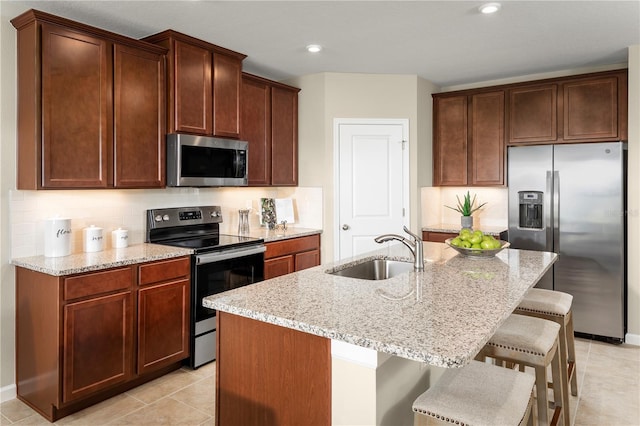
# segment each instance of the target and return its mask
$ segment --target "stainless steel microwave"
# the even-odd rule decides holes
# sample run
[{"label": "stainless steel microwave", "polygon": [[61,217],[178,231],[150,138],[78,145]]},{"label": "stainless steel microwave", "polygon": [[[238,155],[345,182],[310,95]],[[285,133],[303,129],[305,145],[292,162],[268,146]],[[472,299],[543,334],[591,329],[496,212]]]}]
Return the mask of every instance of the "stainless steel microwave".
[{"label": "stainless steel microwave", "polygon": [[248,142],[235,140],[184,134],[167,134],[167,185],[173,187],[205,187],[248,186]]}]

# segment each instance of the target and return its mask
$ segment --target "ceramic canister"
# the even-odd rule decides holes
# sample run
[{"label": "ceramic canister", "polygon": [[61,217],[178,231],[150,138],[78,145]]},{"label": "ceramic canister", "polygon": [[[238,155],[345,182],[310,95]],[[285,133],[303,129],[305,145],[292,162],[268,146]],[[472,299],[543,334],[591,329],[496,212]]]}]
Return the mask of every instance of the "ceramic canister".
[{"label": "ceramic canister", "polygon": [[71,219],[63,218],[51,218],[45,220],[44,241],[44,257],[60,257],[69,255],[71,252]]},{"label": "ceramic canister", "polygon": [[103,229],[92,225],[91,226],[83,229],[83,244],[84,252],[98,252],[103,250],[104,245],[103,234]]},{"label": "ceramic canister", "polygon": [[124,248],[128,246],[128,231],[125,229],[119,228],[112,231],[112,248]]}]

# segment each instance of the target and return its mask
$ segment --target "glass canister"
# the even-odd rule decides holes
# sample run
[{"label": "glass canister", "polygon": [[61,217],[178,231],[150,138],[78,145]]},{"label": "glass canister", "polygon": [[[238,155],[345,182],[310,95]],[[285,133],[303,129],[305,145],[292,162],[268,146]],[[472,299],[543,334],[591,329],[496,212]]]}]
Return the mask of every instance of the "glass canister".
[{"label": "glass canister", "polygon": [[238,235],[246,236],[248,235],[250,231],[249,222],[249,214],[250,210],[248,209],[241,209],[238,211],[239,215],[238,230]]}]

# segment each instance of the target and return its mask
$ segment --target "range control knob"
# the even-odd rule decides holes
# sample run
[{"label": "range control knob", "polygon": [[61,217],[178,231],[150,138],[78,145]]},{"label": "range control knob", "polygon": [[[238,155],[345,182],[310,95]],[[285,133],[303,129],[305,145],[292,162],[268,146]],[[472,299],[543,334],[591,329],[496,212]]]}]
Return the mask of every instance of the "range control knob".
[{"label": "range control knob", "polygon": [[211,217],[221,217],[221,212],[219,211],[212,211],[211,213]]},{"label": "range control knob", "polygon": [[154,218],[156,222],[161,222],[162,220],[162,215],[159,214],[154,217]]},{"label": "range control knob", "polygon": [[162,218],[163,221],[168,221],[170,220],[170,216],[167,214],[165,214]]}]

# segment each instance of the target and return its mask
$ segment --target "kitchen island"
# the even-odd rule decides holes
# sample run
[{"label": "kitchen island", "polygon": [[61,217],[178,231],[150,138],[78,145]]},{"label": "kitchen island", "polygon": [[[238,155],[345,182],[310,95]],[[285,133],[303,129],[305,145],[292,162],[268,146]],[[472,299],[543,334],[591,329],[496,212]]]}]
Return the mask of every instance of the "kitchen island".
[{"label": "kitchen island", "polygon": [[438,369],[462,367],[471,361],[496,330],[558,257],[552,253],[505,249],[492,259],[466,259],[444,244],[424,242],[425,272],[408,272],[386,280],[372,281],[341,277],[330,273],[373,258],[382,258],[411,261],[413,256],[404,245],[394,244],[356,258],[324,265],[206,298],[204,305],[218,310],[218,341],[216,421],[222,424],[411,424],[411,401],[437,379]]}]

